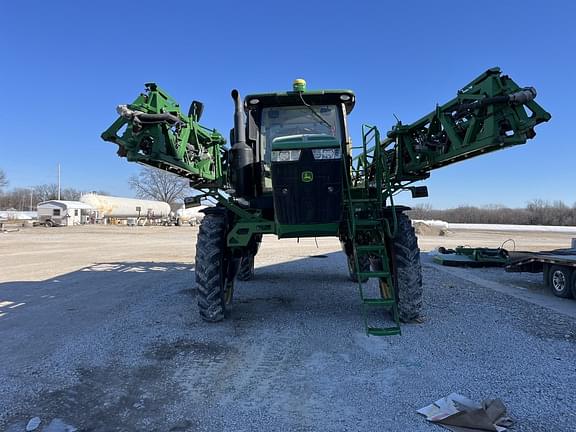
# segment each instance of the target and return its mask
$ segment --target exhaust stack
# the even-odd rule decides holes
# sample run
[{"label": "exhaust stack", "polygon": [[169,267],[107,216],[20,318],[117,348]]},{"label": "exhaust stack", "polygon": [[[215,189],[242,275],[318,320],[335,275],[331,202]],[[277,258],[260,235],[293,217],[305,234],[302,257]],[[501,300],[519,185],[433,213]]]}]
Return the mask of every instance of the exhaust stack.
[{"label": "exhaust stack", "polygon": [[235,106],[234,117],[234,135],[233,133],[234,142],[230,150],[231,158],[231,182],[235,192],[235,196],[240,197],[247,197],[251,196],[252,176],[251,174],[253,161],[253,152],[250,146],[246,145],[246,133],[243,109],[241,98],[238,90],[234,89],[231,94]]}]

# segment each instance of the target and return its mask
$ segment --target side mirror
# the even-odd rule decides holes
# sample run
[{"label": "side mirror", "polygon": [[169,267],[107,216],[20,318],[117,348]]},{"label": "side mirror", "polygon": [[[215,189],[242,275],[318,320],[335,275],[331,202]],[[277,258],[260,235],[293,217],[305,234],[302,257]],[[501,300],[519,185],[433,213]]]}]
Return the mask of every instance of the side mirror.
[{"label": "side mirror", "polygon": [[201,204],[201,200],[203,197],[203,195],[198,195],[200,196],[196,196],[186,197],[184,199],[184,205],[186,209],[200,206]]},{"label": "side mirror", "polygon": [[203,103],[198,101],[194,100],[191,104],[189,109],[188,116],[192,116],[197,122],[201,120],[200,119],[202,115],[204,107]]},{"label": "side mirror", "polygon": [[420,186],[416,187],[411,187],[407,188],[411,191],[412,197],[413,198],[423,198],[428,197],[428,191],[427,186]]}]

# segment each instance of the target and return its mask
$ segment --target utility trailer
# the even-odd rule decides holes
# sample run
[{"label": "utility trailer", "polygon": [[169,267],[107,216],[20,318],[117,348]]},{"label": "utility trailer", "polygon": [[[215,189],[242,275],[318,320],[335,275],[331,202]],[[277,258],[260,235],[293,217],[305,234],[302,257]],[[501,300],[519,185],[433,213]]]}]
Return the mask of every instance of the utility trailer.
[{"label": "utility trailer", "polygon": [[543,281],[546,286],[551,288],[553,294],[559,297],[566,298],[576,298],[576,249],[562,249],[532,253],[530,252],[518,252],[514,254],[509,263],[504,269],[508,272],[518,272],[543,273]]}]

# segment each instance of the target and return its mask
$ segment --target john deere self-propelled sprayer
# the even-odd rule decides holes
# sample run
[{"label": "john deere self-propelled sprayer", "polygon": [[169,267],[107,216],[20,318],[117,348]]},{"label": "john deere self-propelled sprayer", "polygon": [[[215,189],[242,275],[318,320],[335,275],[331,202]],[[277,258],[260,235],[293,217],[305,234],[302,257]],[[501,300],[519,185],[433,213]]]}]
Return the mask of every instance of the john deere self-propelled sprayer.
[{"label": "john deere self-propelled sprayer", "polygon": [[[146,91],[131,104],[118,106],[119,118],[102,135],[102,139],[118,144],[118,155],[129,160],[161,169],[189,179],[191,186],[202,193],[199,197],[210,197],[218,204],[207,209],[198,234],[195,271],[200,315],[205,321],[216,322],[224,319],[232,299],[235,279],[248,280],[254,276],[254,259],[264,234],[274,234],[281,238],[338,236],[347,255],[349,275],[358,285],[367,334],[390,335],[400,333],[399,322],[418,319],[422,303],[422,282],[419,252],[416,235],[406,214],[407,207],[394,205],[393,196],[399,191],[410,190],[413,197],[427,196],[427,188],[409,185],[427,178],[432,170],[502,148],[524,143],[535,136],[535,126],[550,119],[550,115],[535,102],[536,90],[531,87],[520,87],[497,68],[488,70],[456,93],[456,97],[412,124],[406,125],[399,122],[382,138],[376,126],[363,126],[361,146],[352,146],[347,127],[347,117],[355,106],[355,94],[349,90],[307,90],[304,80],[295,80],[292,91],[249,95],[242,101],[237,90],[231,92],[235,108],[230,148],[220,133],[199,124],[204,105],[194,100],[187,114],[164,90],[153,83],[146,84]],[[376,326],[369,318],[378,310],[386,320]],[[376,294],[367,295],[367,283],[377,287]]]}]

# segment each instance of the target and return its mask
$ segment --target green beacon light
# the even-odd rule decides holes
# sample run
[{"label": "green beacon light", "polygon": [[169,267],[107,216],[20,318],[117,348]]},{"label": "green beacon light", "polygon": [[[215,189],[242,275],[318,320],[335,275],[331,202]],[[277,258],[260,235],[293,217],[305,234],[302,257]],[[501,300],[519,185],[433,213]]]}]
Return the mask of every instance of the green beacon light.
[{"label": "green beacon light", "polygon": [[304,79],[298,78],[300,79],[295,79],[293,83],[293,90],[296,92],[302,92],[306,91],[306,82]]}]

